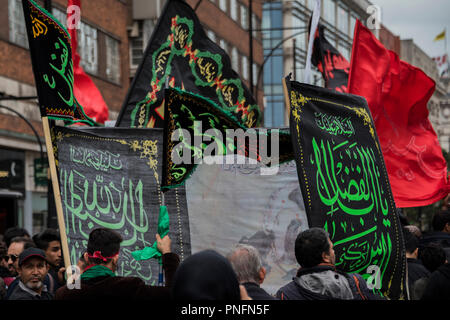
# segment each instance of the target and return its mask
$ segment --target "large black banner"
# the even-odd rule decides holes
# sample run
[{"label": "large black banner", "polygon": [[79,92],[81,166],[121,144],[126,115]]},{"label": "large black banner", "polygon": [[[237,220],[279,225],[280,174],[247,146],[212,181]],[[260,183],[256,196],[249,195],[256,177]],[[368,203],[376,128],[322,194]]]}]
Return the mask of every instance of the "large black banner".
[{"label": "large black banner", "polygon": [[[52,131],[52,136],[57,164],[64,218],[70,253],[70,260],[73,265],[86,249],[89,232],[98,227],[105,227],[115,230],[121,234],[124,240],[121,245],[117,274],[123,276],[136,276],[142,278],[147,284],[156,284],[158,280],[159,264],[155,259],[136,261],[130,253],[150,246],[154,243],[157,230],[159,208],[163,201],[160,186],[162,159],[162,129],[90,128],[77,130],[55,126]],[[179,188],[167,193],[164,200],[169,212],[170,222],[169,236],[171,237],[173,250],[183,259],[190,254],[190,238],[185,189]]]},{"label": "large black banner", "polygon": [[82,107],[76,99],[73,90],[74,79],[71,42],[69,34],[65,28],[49,13],[38,5],[32,0],[22,0],[33,70],[39,102],[41,112],[41,116],[46,116],[53,119],[59,119],[71,122],[82,122],[92,124],[96,123],[85,114]]},{"label": "large black banner", "polygon": [[[274,167],[279,164],[293,159],[292,145],[289,130],[283,129],[248,128],[239,123],[233,114],[225,111],[212,101],[192,93],[169,87],[165,92],[165,111],[166,117],[164,133],[164,159],[162,179],[162,186],[165,190],[182,185],[193,172],[198,164],[210,161],[223,161],[223,156],[212,160],[213,156],[240,155],[247,158],[248,162],[260,162],[269,167]],[[228,158],[233,161],[234,157]]]},{"label": "large black banner", "polygon": [[188,4],[180,0],[168,0],[164,10],[158,21],[123,105],[115,126],[124,127],[163,127],[165,118],[163,101],[164,97],[164,89],[166,85],[183,89],[211,99],[223,109],[234,114],[240,123],[248,127],[256,127],[260,120],[260,111],[250,91],[240,79],[238,74],[232,70],[230,58],[225,51],[208,38],[196,14]]},{"label": "large black banner", "polygon": [[380,146],[373,121],[365,99],[358,96],[338,93],[322,88],[286,80],[291,109],[290,120],[290,127],[297,169],[308,219],[309,227],[322,227],[328,232],[333,243],[336,256],[336,266],[346,272],[362,274],[373,291],[392,299],[406,299],[406,261],[401,227],[392,194]]}]

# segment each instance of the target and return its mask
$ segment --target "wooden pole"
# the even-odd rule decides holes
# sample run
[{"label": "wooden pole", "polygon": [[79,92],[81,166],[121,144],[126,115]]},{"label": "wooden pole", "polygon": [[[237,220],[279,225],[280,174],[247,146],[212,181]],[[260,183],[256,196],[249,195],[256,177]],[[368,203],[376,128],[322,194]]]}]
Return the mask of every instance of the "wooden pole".
[{"label": "wooden pole", "polygon": [[60,233],[61,243],[65,267],[69,275],[72,274],[70,271],[71,270],[70,253],[69,251],[67,237],[64,220],[63,211],[58,178],[52,144],[51,138],[49,121],[47,117],[42,117],[42,121],[46,145],[48,157],[49,167],[54,195],[57,217]]}]

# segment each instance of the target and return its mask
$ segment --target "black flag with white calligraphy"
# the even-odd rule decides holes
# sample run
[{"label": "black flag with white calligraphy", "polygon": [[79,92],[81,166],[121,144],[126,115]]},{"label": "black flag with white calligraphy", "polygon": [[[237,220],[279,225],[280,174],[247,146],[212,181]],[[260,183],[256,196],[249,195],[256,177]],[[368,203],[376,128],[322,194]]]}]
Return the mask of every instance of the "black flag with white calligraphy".
[{"label": "black flag with white calligraphy", "polygon": [[224,50],[208,38],[196,14],[188,4],[179,0],[169,0],[154,30],[139,67],[127,95],[116,123],[117,127],[164,127],[164,89],[166,85],[182,89],[210,99],[225,111],[233,114],[240,123],[247,127],[256,127],[260,120],[260,111],[250,91],[241,80],[238,74],[232,69],[230,58]]},{"label": "black flag with white calligraphy", "polygon": [[58,20],[32,0],[22,0],[33,70],[39,102],[42,117],[46,117],[58,120],[63,120],[70,123],[75,122],[80,122],[92,125],[97,123],[84,113],[83,109],[74,96],[73,87],[74,80],[71,43],[70,37],[67,31]]},{"label": "black flag with white calligraphy", "polygon": [[303,84],[286,79],[287,90],[291,109],[290,120],[291,136],[300,184],[307,214],[309,226],[324,228],[329,234],[334,246],[337,268],[350,273],[359,273],[365,278],[370,289],[376,293],[392,299],[406,299],[406,264],[401,225],[397,213],[380,145],[366,100],[358,96],[335,92],[324,88]]}]

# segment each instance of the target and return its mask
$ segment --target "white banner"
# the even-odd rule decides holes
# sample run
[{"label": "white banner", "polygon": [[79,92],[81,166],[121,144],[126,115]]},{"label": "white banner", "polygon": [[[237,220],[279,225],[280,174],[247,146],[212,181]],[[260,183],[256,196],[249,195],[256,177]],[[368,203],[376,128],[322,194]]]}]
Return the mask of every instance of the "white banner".
[{"label": "white banner", "polygon": [[199,165],[192,177],[186,181],[186,192],[188,207],[191,239],[192,253],[207,249],[213,249],[224,255],[238,242],[250,244],[258,249],[262,257],[263,265],[267,271],[266,278],[262,287],[271,294],[275,294],[280,287],[291,281],[299,266],[296,261],[294,251],[295,240],[299,232],[308,228],[307,220],[297,175],[295,161],[280,165],[277,175],[260,175],[261,168],[257,165],[228,164]]}]

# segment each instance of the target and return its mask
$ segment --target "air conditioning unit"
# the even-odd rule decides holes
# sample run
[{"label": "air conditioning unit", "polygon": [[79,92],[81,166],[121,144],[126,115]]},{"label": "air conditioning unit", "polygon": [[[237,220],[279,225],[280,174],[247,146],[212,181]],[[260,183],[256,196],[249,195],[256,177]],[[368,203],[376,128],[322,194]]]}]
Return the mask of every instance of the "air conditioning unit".
[{"label": "air conditioning unit", "polygon": [[132,9],[133,19],[136,20],[157,19],[161,13],[162,9],[163,1],[159,0],[133,0],[132,5]]}]

